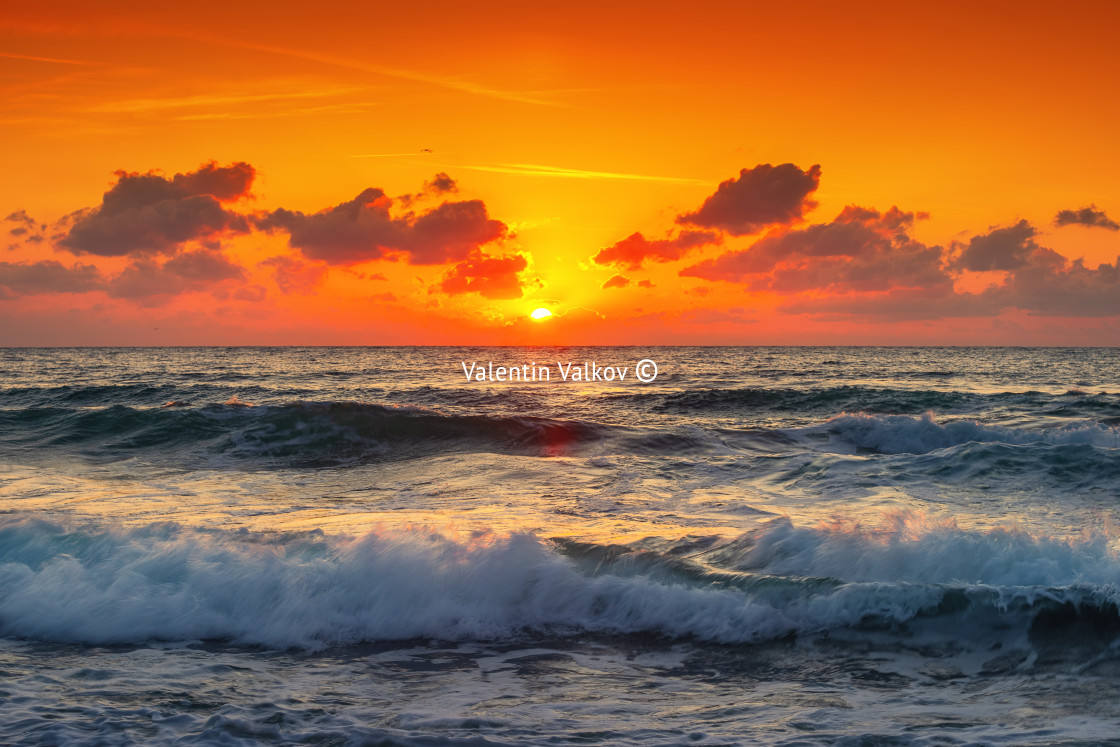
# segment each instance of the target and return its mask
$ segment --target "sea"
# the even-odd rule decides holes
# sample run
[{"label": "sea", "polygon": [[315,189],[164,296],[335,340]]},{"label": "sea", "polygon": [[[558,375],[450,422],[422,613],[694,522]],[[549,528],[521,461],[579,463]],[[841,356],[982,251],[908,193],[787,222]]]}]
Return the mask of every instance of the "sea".
[{"label": "sea", "polygon": [[0,349],[0,743],[8,745],[795,745],[1120,745],[1120,350],[1103,348],[833,347],[164,347],[142,348]]}]

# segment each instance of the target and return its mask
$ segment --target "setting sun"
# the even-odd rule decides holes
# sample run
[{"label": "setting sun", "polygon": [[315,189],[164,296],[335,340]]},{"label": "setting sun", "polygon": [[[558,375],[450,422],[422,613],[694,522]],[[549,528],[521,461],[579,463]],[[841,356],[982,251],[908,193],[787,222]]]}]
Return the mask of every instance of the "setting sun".
[{"label": "setting sun", "polygon": [[552,316],[552,312],[546,308],[538,308],[531,312],[530,316],[536,320],[543,320],[548,318]]}]

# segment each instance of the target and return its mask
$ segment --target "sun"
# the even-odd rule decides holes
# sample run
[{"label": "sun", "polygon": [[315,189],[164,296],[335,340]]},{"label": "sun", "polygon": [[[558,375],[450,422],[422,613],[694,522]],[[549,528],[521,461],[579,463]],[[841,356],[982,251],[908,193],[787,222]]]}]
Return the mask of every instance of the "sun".
[{"label": "sun", "polygon": [[552,316],[552,313],[549,309],[541,307],[543,308],[538,308],[531,312],[530,316],[535,320],[539,320],[538,321],[546,319]]}]

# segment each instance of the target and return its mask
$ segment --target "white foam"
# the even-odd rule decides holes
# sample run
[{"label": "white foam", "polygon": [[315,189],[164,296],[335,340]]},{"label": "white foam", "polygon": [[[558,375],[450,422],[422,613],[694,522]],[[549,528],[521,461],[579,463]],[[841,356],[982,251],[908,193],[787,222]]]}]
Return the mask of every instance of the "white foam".
[{"label": "white foam", "polygon": [[731,564],[741,569],[761,570],[771,574],[828,577],[851,582],[875,582],[941,584],[971,584],[1003,587],[1093,585],[1108,587],[1120,582],[1120,559],[1111,539],[1103,534],[1088,534],[1078,541],[1034,536],[1013,526],[985,531],[960,529],[952,520],[937,521],[910,511],[885,512],[879,524],[870,526],[853,521],[838,520],[815,527],[797,527],[787,519],[777,519],[738,540]]},{"label": "white foam", "polygon": [[482,534],[458,539],[425,530],[373,532],[358,538],[334,538],[317,535],[269,538],[242,533],[196,531],[168,523],[133,529],[70,530],[40,521],[6,519],[0,526],[0,633],[50,640],[100,643],[219,638],[266,646],[315,648],[358,641],[421,638],[494,639],[531,631],[629,633],[643,632],[720,641],[750,641],[780,636],[795,630],[843,624],[872,613],[911,615],[937,595],[904,599],[886,589],[849,590],[835,598],[803,599],[783,610],[734,590],[620,574],[587,575],[548,543],[528,534]]},{"label": "white foam", "polygon": [[332,537],[315,532],[293,536],[193,530],[169,523],[129,529],[70,529],[41,521],[8,518],[0,522],[0,633],[39,639],[101,643],[164,640],[223,639],[264,646],[318,648],[361,641],[430,638],[449,640],[501,639],[530,632],[647,633],[722,642],[754,641],[853,624],[869,616],[901,622],[938,606],[945,589],[931,583],[961,578],[987,595],[1028,596],[1054,592],[1025,585],[1115,580],[1118,560],[1099,542],[1076,546],[1016,536],[945,529],[908,537],[903,530],[798,529],[780,521],[741,539],[738,564],[772,573],[838,577],[850,583],[744,591],[621,562],[589,570],[534,535],[479,533],[458,538],[423,529],[375,531],[358,538]]}]

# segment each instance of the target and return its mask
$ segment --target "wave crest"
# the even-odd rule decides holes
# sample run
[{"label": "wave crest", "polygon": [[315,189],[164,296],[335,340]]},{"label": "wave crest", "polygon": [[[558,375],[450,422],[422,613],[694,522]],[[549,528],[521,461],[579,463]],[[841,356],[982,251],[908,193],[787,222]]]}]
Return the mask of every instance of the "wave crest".
[{"label": "wave crest", "polygon": [[975,421],[939,422],[931,412],[918,417],[898,415],[843,414],[829,420],[823,427],[824,432],[858,449],[887,454],[921,454],[974,442],[1011,444],[1086,445],[1107,448],[1120,448],[1120,429],[1095,423],[1040,429],[1030,429],[988,425]]},{"label": "wave crest", "polygon": [[875,621],[892,625],[970,608],[1027,626],[1039,611],[1065,605],[1115,610],[1118,559],[1100,540],[1073,545],[1011,533],[975,533],[948,527],[889,526],[871,530],[848,527],[801,529],[776,521],[710,553],[727,569],[678,573],[680,559],[658,554],[636,564],[637,549],[609,561],[584,562],[534,535],[479,533],[457,537],[430,530],[380,530],[355,538],[327,536],[317,531],[287,536],[189,529],[171,523],[132,528],[70,528],[41,521],[6,518],[0,525],[0,633],[46,640],[100,643],[211,639],[274,647],[320,648],[376,640],[437,639],[502,639],[536,633],[650,634],[727,643],[758,641]]}]

